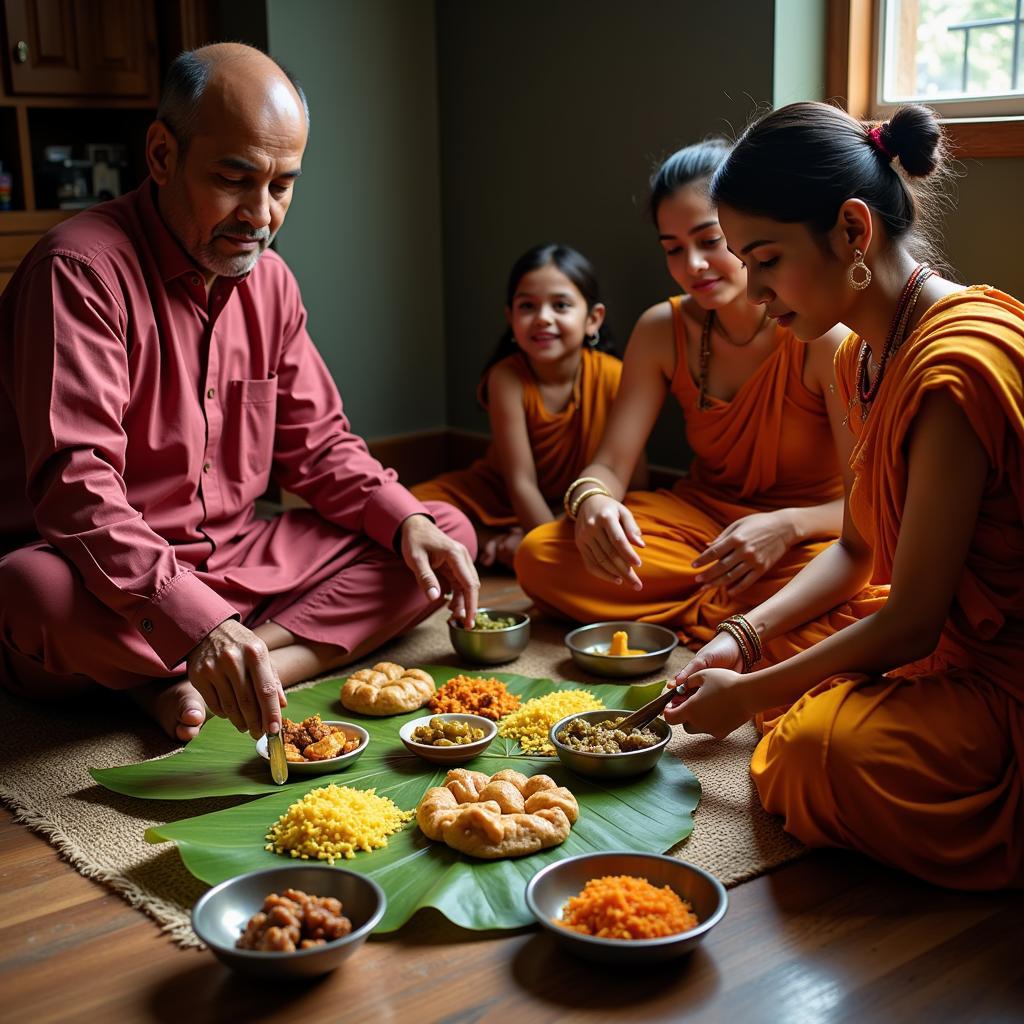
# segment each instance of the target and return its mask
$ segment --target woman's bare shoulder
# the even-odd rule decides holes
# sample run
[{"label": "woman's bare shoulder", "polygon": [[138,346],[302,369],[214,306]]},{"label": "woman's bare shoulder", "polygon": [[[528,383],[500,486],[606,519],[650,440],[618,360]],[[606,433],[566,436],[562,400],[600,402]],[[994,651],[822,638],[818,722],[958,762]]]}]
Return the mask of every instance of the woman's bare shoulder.
[{"label": "woman's bare shoulder", "polygon": [[630,336],[626,350],[626,360],[650,362],[655,361],[663,364],[674,363],[675,349],[675,315],[670,301],[663,301],[648,308],[638,319]]},{"label": "woman's bare shoulder", "polygon": [[521,396],[523,389],[523,380],[520,371],[511,359],[506,359],[497,363],[490,369],[487,379],[488,393],[492,401],[497,397]]}]

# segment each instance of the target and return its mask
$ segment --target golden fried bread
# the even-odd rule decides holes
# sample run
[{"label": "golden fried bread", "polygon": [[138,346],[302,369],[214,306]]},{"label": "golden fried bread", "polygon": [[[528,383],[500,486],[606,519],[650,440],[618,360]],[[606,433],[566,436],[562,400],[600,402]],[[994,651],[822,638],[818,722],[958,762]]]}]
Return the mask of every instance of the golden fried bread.
[{"label": "golden fried bread", "polygon": [[564,842],[578,817],[579,807],[572,793],[545,775],[525,776],[509,768],[489,777],[483,773],[459,768],[448,772],[443,786],[428,789],[417,807],[417,822],[422,832],[430,839],[443,842],[461,852],[484,859],[495,859],[526,855]]},{"label": "golden fried bread", "polygon": [[343,705],[352,711],[373,716],[385,716],[401,714],[417,709],[427,704],[435,692],[435,685],[430,675],[421,669],[407,669],[392,662],[381,662],[368,669],[363,669],[350,676],[341,689],[340,698]]},{"label": "golden fried bread", "polygon": [[303,752],[306,759],[310,761],[318,761],[331,759],[340,755],[344,750],[348,738],[344,732],[339,730],[328,734],[321,739],[305,748]]}]

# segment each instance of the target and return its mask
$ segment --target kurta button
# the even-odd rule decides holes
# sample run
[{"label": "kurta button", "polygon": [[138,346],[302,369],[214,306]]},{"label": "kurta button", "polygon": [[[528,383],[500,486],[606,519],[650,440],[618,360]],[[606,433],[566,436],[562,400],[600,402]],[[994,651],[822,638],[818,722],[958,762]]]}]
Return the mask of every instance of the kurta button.
[{"label": "kurta button", "polygon": [[203,472],[208,474],[211,468],[211,464],[208,462],[203,465]]},{"label": "kurta button", "polygon": [[153,622],[149,618],[145,618],[141,620],[141,624],[143,631],[147,632],[151,632],[153,629]]},{"label": "kurta button", "polygon": [[207,392],[207,399],[213,399],[215,395],[215,389],[211,387]]},{"label": "kurta button", "polygon": [[201,282],[199,276],[194,276],[190,279],[193,286],[199,286]]}]

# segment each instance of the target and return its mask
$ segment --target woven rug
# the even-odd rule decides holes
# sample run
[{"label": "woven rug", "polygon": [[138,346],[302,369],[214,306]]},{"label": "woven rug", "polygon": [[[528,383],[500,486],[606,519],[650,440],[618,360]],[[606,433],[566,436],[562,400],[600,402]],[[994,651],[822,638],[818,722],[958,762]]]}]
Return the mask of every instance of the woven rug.
[{"label": "woven rug", "polygon": [[[141,800],[113,793],[96,784],[88,774],[89,767],[110,767],[173,754],[179,749],[126,699],[105,692],[76,705],[53,708],[17,700],[0,691],[0,714],[6,723],[6,758],[0,769],[0,798],[21,822],[44,835],[81,874],[102,881],[155,920],[181,945],[198,945],[189,923],[190,907],[207,887],[188,873],[173,845],[152,846],[142,840],[146,828],[234,805],[240,798],[169,801]],[[688,735],[677,727],[666,755],[680,757],[700,780],[703,791],[691,836],[669,852],[711,871],[730,887],[801,855],[804,848],[761,809],[749,777],[748,764],[757,736],[750,724],[722,742]],[[534,619],[530,647],[515,663],[501,667],[525,676],[598,683],[610,680],[586,676],[567,656],[560,624]],[[405,665],[458,664],[450,648],[443,609],[404,637],[379,650],[367,663],[391,659]],[[647,682],[676,672],[691,654],[678,648],[663,672],[629,682]]]}]

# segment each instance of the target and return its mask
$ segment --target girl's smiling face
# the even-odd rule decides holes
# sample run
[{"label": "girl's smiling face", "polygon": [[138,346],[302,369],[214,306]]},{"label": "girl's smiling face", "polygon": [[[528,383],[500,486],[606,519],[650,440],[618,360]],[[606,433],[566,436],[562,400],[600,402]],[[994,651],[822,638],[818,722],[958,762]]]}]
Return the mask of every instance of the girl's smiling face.
[{"label": "girl's smiling face", "polygon": [[663,249],[669,274],[702,308],[711,309],[724,307],[742,295],[746,284],[743,263],[729,252],[718,217],[707,195],[706,182],[695,182],[679,189],[660,203],[656,215],[659,238]]},{"label": "girl's smiling face", "polygon": [[846,320],[845,314],[856,295],[847,282],[847,265],[835,254],[831,236],[825,236],[824,242],[815,238],[804,224],[781,222],[740,212],[723,204],[717,212],[730,249],[746,264],[747,296],[750,302],[765,306],[770,315],[804,341],[812,340],[825,334],[838,323]]},{"label": "girl's smiling face", "polygon": [[519,348],[532,361],[553,362],[580,350],[587,336],[591,336],[599,329],[604,317],[604,306],[598,303],[588,311],[586,300],[575,284],[555,266],[549,263],[523,275],[516,286],[510,307],[506,309],[506,316]]}]

